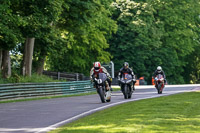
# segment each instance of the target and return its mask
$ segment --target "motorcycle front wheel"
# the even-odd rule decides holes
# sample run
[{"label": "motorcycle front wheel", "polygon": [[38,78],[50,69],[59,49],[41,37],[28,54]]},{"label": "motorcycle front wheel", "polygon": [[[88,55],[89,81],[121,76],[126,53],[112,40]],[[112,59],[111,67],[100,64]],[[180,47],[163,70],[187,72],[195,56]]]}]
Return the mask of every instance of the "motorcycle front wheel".
[{"label": "motorcycle front wheel", "polygon": [[160,84],[158,84],[157,91],[158,89],[158,94],[162,94],[162,90],[161,89],[162,85]]},{"label": "motorcycle front wheel", "polygon": [[124,85],[124,98],[127,99],[128,99],[128,89],[127,85]]},{"label": "motorcycle front wheel", "polygon": [[132,90],[133,89],[129,88],[128,96],[129,100],[132,96]]},{"label": "motorcycle front wheel", "polygon": [[101,86],[99,89],[98,87],[98,93],[100,97],[102,103],[105,103],[105,92]]}]

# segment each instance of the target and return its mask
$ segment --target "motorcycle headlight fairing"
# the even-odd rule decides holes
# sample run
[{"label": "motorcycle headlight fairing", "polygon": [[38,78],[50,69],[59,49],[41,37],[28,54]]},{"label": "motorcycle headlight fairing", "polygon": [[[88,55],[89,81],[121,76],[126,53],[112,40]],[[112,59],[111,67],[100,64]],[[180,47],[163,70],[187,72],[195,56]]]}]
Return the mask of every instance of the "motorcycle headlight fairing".
[{"label": "motorcycle headlight fairing", "polygon": [[133,81],[132,80],[129,80],[125,83],[129,83]]},{"label": "motorcycle headlight fairing", "polygon": [[125,81],[124,80],[120,80],[121,83],[125,83]]}]

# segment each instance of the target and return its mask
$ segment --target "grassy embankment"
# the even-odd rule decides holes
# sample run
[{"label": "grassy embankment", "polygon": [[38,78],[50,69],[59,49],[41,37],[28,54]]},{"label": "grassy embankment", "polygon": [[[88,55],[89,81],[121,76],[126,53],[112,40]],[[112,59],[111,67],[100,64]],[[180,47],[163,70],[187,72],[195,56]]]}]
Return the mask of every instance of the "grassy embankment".
[{"label": "grassy embankment", "polygon": [[49,132],[52,133],[129,133],[127,132],[136,133],[200,133],[200,104],[199,100],[200,96],[200,92],[188,92],[190,93],[185,93],[163,97],[149,99],[131,102],[113,107],[93,114],[66,125],[56,130]]},{"label": "grassy embankment", "polygon": [[[16,74],[13,74],[10,78],[6,79],[0,78],[0,84],[16,83],[35,83],[50,82],[61,82],[63,81],[55,80],[49,77],[44,75],[40,75],[34,74],[30,77],[24,76],[20,76]],[[2,77],[1,73],[0,76],[1,77]]]}]

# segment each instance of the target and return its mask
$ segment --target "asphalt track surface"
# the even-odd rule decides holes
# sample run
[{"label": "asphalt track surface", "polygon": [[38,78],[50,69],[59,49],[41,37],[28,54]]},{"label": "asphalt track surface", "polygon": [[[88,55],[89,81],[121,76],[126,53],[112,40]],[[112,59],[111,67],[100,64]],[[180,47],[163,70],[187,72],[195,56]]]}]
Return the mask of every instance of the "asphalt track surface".
[{"label": "asphalt track surface", "polygon": [[62,125],[70,122],[95,112],[109,107],[128,102],[132,102],[138,100],[163,96],[184,92],[195,91],[200,89],[200,84],[194,85],[166,85],[165,90],[164,88],[163,94],[158,94],[154,86],[136,86],[136,90],[133,94],[131,99],[125,99],[120,91],[112,93],[112,97],[111,102],[107,103],[101,103],[99,96],[97,94],[93,95],[84,96],[70,97],[62,98],[48,99],[32,101],[21,102],[13,103],[6,103],[0,104],[0,133],[42,133],[47,132],[56,128]]}]

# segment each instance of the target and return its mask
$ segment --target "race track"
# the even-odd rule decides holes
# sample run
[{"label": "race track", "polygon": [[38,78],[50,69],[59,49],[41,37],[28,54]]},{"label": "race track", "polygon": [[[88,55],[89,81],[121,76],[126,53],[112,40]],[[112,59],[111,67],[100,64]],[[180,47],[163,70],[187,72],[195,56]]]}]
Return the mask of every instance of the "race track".
[{"label": "race track", "polygon": [[164,88],[163,94],[157,94],[156,89],[152,86],[136,86],[136,90],[133,94],[132,99],[125,99],[120,91],[112,93],[112,99],[110,103],[101,103],[99,96],[97,94],[93,95],[73,97],[60,98],[40,100],[35,101],[31,101],[12,103],[8,103],[0,104],[0,133],[41,133],[49,131],[58,127],[62,125],[70,122],[82,117],[103,109],[120,104],[124,103],[143,99],[169,95],[184,92],[191,91],[195,91],[199,89],[200,85],[199,84],[195,85],[166,85],[165,90]]}]

